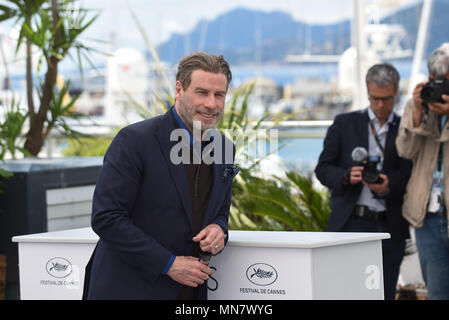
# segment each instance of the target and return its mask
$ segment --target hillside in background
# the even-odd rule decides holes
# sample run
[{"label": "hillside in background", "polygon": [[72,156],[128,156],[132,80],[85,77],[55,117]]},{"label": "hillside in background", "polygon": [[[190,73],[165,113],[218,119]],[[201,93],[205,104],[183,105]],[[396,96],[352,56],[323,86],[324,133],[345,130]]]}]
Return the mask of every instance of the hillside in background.
[{"label": "hillside in background", "polygon": [[211,21],[201,20],[190,33],[173,35],[168,41],[159,47],[159,54],[163,60],[175,63],[188,52],[202,50],[212,53],[219,53],[225,55],[230,62],[234,64],[252,62],[256,63],[274,61],[282,61],[286,55],[304,52],[315,54],[332,54],[336,52],[342,52],[350,45],[350,21],[345,21],[337,24],[325,25],[308,25],[294,20],[290,15],[278,11],[270,13],[246,9],[235,9],[224,14]]},{"label": "hillside in background", "polygon": [[[158,47],[158,51],[162,60],[175,63],[186,54],[193,51],[202,50],[210,53],[223,54],[231,64],[236,64],[282,62],[288,54],[340,54],[351,45],[351,21],[347,20],[337,23],[325,25],[306,24],[295,20],[287,13],[277,11],[268,12],[239,8],[223,14],[211,21],[201,20],[192,31],[184,34],[175,34],[167,41]],[[390,23],[403,25],[408,35],[401,41],[404,49],[411,49],[415,47],[422,4],[404,8],[383,19],[380,23]],[[449,0],[436,0],[431,21],[427,51],[429,53],[443,42],[448,41],[448,27],[445,21],[449,15]]]}]

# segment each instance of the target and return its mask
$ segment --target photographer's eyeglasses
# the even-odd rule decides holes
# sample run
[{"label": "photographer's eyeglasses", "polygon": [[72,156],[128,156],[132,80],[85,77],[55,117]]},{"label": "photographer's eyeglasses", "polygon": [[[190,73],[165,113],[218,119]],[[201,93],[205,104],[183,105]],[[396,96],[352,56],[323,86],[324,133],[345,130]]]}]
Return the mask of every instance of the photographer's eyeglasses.
[{"label": "photographer's eyeglasses", "polygon": [[370,103],[371,102],[377,104],[379,104],[381,102],[388,104],[394,102],[395,96],[381,97],[369,96]]}]

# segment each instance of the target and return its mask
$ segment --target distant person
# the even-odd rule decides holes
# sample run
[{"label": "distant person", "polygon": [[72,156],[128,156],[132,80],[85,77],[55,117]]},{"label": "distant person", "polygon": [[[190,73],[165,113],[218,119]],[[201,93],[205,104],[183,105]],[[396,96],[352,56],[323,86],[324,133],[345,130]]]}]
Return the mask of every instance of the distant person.
[{"label": "distant person", "polygon": [[404,200],[403,215],[415,229],[416,241],[423,278],[427,286],[428,299],[449,299],[449,253],[448,220],[449,186],[449,134],[449,125],[447,121],[449,109],[449,42],[437,49],[428,57],[429,82],[417,84],[413,92],[413,98],[408,101],[402,118],[396,143],[398,152],[402,157],[413,160],[414,165]]},{"label": "distant person", "polygon": [[400,266],[405,250],[405,239],[409,237],[408,223],[401,215],[402,199],[411,169],[411,162],[402,159],[398,156],[395,145],[395,140],[399,126],[400,118],[393,111],[398,94],[400,75],[391,64],[377,64],[370,68],[366,76],[366,82],[370,104],[368,109],[338,115],[328,130],[324,142],[324,147],[315,170],[316,175],[320,182],[331,190],[331,214],[326,231],[339,232],[390,232],[391,239],[382,240],[383,273],[385,299],[395,299],[396,289]]},{"label": "distant person", "polygon": [[[93,299],[207,299],[206,281],[211,273],[208,263],[208,256],[220,253],[224,248],[228,233],[228,224],[233,176],[239,171],[233,164],[233,143],[218,132],[214,127],[223,115],[226,95],[232,76],[229,65],[223,57],[199,52],[191,54],[180,61],[176,78],[175,104],[166,114],[124,127],[117,135],[104,156],[104,163],[96,186],[93,201],[92,228],[99,236],[99,241],[91,260],[91,271],[87,267],[84,298]],[[204,153],[198,154],[196,145],[203,151],[215,143],[216,148],[208,149],[215,154],[207,162]],[[203,139],[206,132],[214,134],[212,139]],[[188,152],[180,157],[179,150]],[[221,159],[231,159],[230,163]]]}]

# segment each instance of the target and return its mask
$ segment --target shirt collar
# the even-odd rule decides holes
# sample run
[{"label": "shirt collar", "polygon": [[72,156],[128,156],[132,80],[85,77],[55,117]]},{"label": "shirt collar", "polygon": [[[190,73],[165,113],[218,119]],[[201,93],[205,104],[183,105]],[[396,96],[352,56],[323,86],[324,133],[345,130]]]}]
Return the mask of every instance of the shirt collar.
[{"label": "shirt collar", "polygon": [[194,137],[192,133],[193,132],[190,132],[178,114],[175,107],[173,106],[172,108],[175,119],[180,129],[183,129],[188,132],[189,138],[191,148],[193,148],[194,141]]},{"label": "shirt collar", "polygon": [[191,134],[189,130],[187,128],[183,121],[181,119],[177,112],[175,107],[173,106],[172,108],[175,119],[177,122],[177,123],[181,129],[186,129]]},{"label": "shirt collar", "polygon": [[[379,123],[379,121],[374,113],[370,107],[368,107],[368,114],[370,121],[377,121],[375,122]],[[394,118],[394,114],[395,113],[391,112],[387,120],[387,123],[390,124],[393,122]]]},{"label": "shirt collar", "polygon": [[[183,129],[187,132],[189,136],[190,146],[193,150],[194,146],[194,143],[196,140],[193,135],[193,133],[189,130],[188,129],[178,114],[175,107],[174,106],[172,107],[173,113],[173,114],[177,123],[179,126],[179,128]],[[209,141],[204,142],[203,140],[201,143],[201,149],[203,149],[205,145],[206,145],[212,141],[213,141],[214,137],[212,136],[211,136]]]}]

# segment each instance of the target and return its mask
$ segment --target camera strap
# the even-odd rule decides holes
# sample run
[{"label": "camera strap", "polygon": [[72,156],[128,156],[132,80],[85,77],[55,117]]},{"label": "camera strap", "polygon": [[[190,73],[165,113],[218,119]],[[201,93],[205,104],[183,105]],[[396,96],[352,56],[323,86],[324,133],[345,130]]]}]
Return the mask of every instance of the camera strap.
[{"label": "camera strap", "polygon": [[376,142],[382,153],[383,158],[384,156],[384,147],[382,146],[376,131],[372,122],[373,121],[369,121],[369,124],[371,128],[373,134]]},{"label": "camera strap", "polygon": [[[443,153],[443,145],[445,144],[440,142],[439,145],[439,150],[438,157],[437,168],[438,172],[442,172]],[[447,121],[447,117],[438,116],[440,132],[442,131]]]},{"label": "camera strap", "polygon": [[438,159],[437,168],[438,172],[442,172],[443,153],[443,143],[440,143],[439,150]]}]

